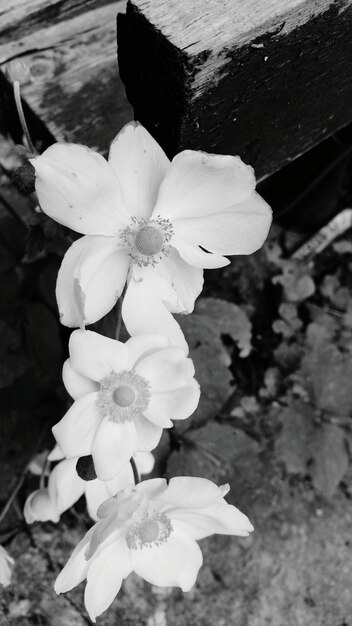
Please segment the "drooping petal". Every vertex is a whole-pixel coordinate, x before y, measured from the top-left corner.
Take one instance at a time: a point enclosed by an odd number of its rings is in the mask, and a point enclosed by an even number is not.
[[[98,392],[93,392],[76,400],[63,417],[52,429],[55,438],[65,456],[70,457],[77,457],[91,454],[91,450],[95,434],[101,420],[96,403],[98,396]]]
[[[192,219],[183,219],[174,223],[175,241],[185,241],[196,246],[201,246],[209,251],[223,255],[246,254],[251,254],[261,247],[267,237],[272,219],[272,213],[270,207],[258,193],[254,192],[244,203],[234,205],[223,212]]]
[[[121,294],[125,284],[130,260],[127,253],[123,250],[118,250],[118,240],[113,237],[101,237],[85,236],[73,243],[64,256],[58,275],[56,290],[56,295],[62,324],[71,327],[77,327],[82,325],[95,323],[110,311]]]
[[[70,459],[65,459],[55,466],[49,477],[48,484],[48,489],[50,496],[55,503],[59,514],[61,515],[64,511],[68,510],[84,493],[85,489],[85,481],[78,476],[76,469],[77,458]]]
[[[221,534],[241,536],[248,536],[254,529],[248,518],[235,507],[224,502],[200,509],[190,509],[186,510],[182,508],[168,510],[167,513],[171,520],[173,525],[180,529],[195,540],[199,540],[213,534]]]
[[[85,494],[87,506],[87,511],[90,516],[94,521],[98,521],[97,511],[99,507],[103,502],[109,498],[111,494],[109,492],[107,487],[108,481],[101,481],[97,479],[95,480],[87,481],[86,483]]]
[[[136,488],[137,491],[142,494],[149,499],[159,499],[160,494],[164,493],[167,488],[167,482],[165,478],[154,478],[152,479],[144,480],[137,485]]]
[[[173,390],[188,384],[191,380],[195,372],[192,360],[186,357],[183,349],[175,346],[172,346],[148,356],[141,360],[135,367],[135,371],[146,379],[150,383],[151,389],[151,393],[168,391]]]
[[[155,458],[151,452],[135,452],[134,459],[136,463],[137,468],[140,474],[147,475],[151,473],[154,467],[155,463]]]
[[[194,308],[194,304],[196,299],[202,291],[204,281],[202,268],[192,266],[183,259],[175,248],[171,248],[167,256],[160,261],[153,270],[157,273],[161,275],[169,282],[176,293],[178,298],[177,307],[178,311],[184,313],[191,313]]]
[[[144,412],[145,417],[149,420],[164,427],[165,420],[185,419],[191,416],[198,406],[200,395],[200,390],[199,385],[196,380],[192,379],[187,385],[171,391],[154,393],[151,397],[148,407]]]
[[[0,545],[0,583],[3,587],[7,587],[11,582],[12,572],[15,561],[9,554],[4,547]]]
[[[137,449],[138,439],[136,428],[132,420],[121,423],[111,421],[104,419],[97,431],[92,449],[92,454],[97,475],[100,480],[110,480],[120,472],[133,455]]]
[[[50,521],[56,523],[60,520],[60,515],[57,508],[56,503],[51,497],[47,488],[41,488],[36,490],[29,495],[26,500],[23,513],[26,523],[30,524],[37,521],[43,522]]]
[[[128,351],[128,358],[127,369],[132,369],[140,359],[161,349],[168,347],[170,343],[169,339],[164,335],[156,334],[144,334],[142,335],[136,336],[129,338],[125,344]]]
[[[249,166],[244,164],[240,157],[233,156],[209,154],[198,151],[186,150],[175,156],[161,185],[156,206],[153,213],[153,217],[157,215],[170,219],[173,224],[176,220],[188,217],[198,217],[222,211],[235,204],[245,201],[255,189],[255,180],[253,169]]]
[[[111,145],[109,157],[109,162],[120,182],[125,202],[131,215],[140,218],[149,218],[155,206],[160,185],[165,175],[170,163],[163,150],[144,127],[137,122],[130,122],[124,126]]]
[[[188,347],[183,332],[171,313],[169,307],[163,300],[163,293],[160,292],[160,281],[157,275],[151,277],[149,273],[145,272],[145,276],[136,278],[133,273],[131,277],[125,295],[122,306],[122,317],[128,332],[131,336],[140,335],[146,333],[161,333],[169,338],[172,345],[180,346],[188,353]],[[176,305],[176,301],[174,297],[174,305]]]
[[[30,160],[36,171],[36,179],[35,186],[41,208],[48,215],[58,222],[82,234],[114,236],[129,219],[119,182],[112,169],[107,162],[101,155],[82,145],[56,143],[43,152],[43,154]]]
[[[163,587],[168,586],[176,586],[181,588],[185,592],[190,590],[195,583],[198,573],[203,561],[201,550],[195,541],[180,533],[172,532],[166,542],[158,546],[147,547],[130,551],[132,565],[135,572],[151,584]]]
[[[73,399],[77,399],[87,394],[98,390],[97,384],[92,380],[81,374],[75,369],[72,367],[72,363],[70,359],[67,359],[64,363],[62,372],[62,376],[64,384],[66,389]]]
[[[181,237],[174,236],[172,243],[186,263],[196,268],[211,269],[215,269],[223,267],[230,264],[230,260],[220,255],[206,252],[196,245],[191,240],[189,241]]]
[[[86,608],[90,618],[95,623],[96,617],[100,615],[109,607],[119,591],[123,580],[131,573],[132,569],[129,551],[126,544],[125,540],[121,539],[103,548],[97,556],[92,560],[87,573],[87,582],[84,599]]]
[[[137,416],[134,418],[134,422],[138,435],[138,442],[136,451],[150,451],[156,448],[159,442],[163,432],[163,428],[154,424],[142,416]]]
[[[126,369],[128,353],[125,345],[120,342],[104,336],[92,331],[84,330],[76,330],[71,334],[69,342],[70,359],[74,368],[86,377],[98,382],[113,371],[117,373]]]
[[[68,561],[58,576],[54,585],[54,589],[57,594],[63,593],[69,591],[85,579],[88,571],[89,563],[85,558],[85,554],[95,529],[94,525],[79,543],[74,550]]]

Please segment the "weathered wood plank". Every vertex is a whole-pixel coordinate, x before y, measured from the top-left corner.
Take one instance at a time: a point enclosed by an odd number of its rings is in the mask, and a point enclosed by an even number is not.
[[[170,155],[186,147],[241,155],[254,166],[260,178],[269,175],[352,120],[352,0],[192,0],[129,0],[126,14],[118,17],[118,35],[120,72],[136,117],[149,129]]]
[[[4,68],[9,60],[19,57],[29,64],[32,76],[22,87],[23,98],[33,112],[46,126],[55,139],[85,143],[100,150],[105,151],[114,135],[132,115],[118,73],[116,57],[116,13],[125,9],[125,1],[97,0],[32,0],[17,0],[11,4],[6,0],[0,0],[0,69]]]

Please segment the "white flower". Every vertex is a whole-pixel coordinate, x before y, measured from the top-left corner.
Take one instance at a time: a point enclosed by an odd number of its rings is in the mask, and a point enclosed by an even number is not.
[[[203,286],[203,268],[219,268],[230,262],[221,255],[248,254],[259,248],[266,238],[271,221],[271,209],[255,191],[255,178],[252,168],[244,164],[239,157],[209,154],[190,150],[183,151],[170,162],[161,148],[141,125],[132,122],[126,125],[112,143],[108,162],[100,155],[82,145],[57,143],[47,149],[42,155],[31,160],[36,172],[36,189],[42,210],[52,218],[85,236],[74,243],[66,254],[59,272],[56,292],[62,324],[73,327],[96,322],[112,308],[121,294],[126,281],[128,285],[121,313],[130,335],[148,332],[161,332],[171,337],[175,344],[184,345],[183,334],[170,312],[190,313]]]
[[[215,533],[246,536],[254,529],[248,518],[223,499],[229,489],[228,485],[218,487],[207,479],[188,477],[171,478],[169,486],[164,479],[152,479],[140,483],[134,488],[128,488],[118,494],[116,499],[111,498],[101,505],[98,514],[100,521],[91,528],[76,548],[55,583],[56,593],[62,593],[70,590],[86,578],[85,605],[92,621],[108,608],[119,591],[123,580],[133,571],[150,583],[157,586],[177,586],[188,592],[194,584],[203,560],[201,551],[196,541]]]
[[[160,335],[142,335],[131,338],[124,344],[91,331],[76,330],[71,335],[69,345],[70,358],[64,363],[63,374],[64,384],[75,401],[63,418],[53,428],[53,433],[65,457],[76,457],[92,454],[96,473],[100,480],[109,480],[116,476],[135,453],[141,451],[151,451],[158,445],[163,429],[172,427],[172,419],[185,419],[193,413],[198,405],[200,393],[199,386],[194,377],[194,366],[181,347],[171,347],[168,337]]]
[[[14,559],[10,556],[4,547],[0,545],[0,584],[6,588],[11,582],[12,572],[14,563]]]
[[[119,474],[109,481],[102,481],[96,478],[91,457],[81,457],[81,459],[75,458],[65,459],[56,465],[50,474],[47,487],[36,490],[28,496],[24,509],[24,517],[28,524],[38,521],[43,522],[47,521],[58,522],[62,513],[70,508],[81,496],[85,495],[88,512],[92,519],[97,520],[97,511],[100,505],[109,497],[116,494],[130,484],[135,484],[131,464],[127,463]],[[152,470],[154,463],[153,454],[146,452],[136,454],[134,458],[139,474],[147,474]],[[77,471],[77,462],[84,466],[79,475]],[[82,479],[83,474],[88,477],[90,473],[90,479]]]

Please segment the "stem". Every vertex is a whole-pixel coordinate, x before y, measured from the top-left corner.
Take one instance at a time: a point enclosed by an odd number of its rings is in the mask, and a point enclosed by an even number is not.
[[[133,457],[130,458],[130,463],[132,468],[135,485],[137,485],[139,482],[140,484],[140,478],[139,474],[135,461]]]
[[[37,153],[30,136],[25,117],[22,105],[20,90],[20,85],[19,81],[14,81],[13,85],[15,102],[23,132],[26,138],[28,146],[30,150],[33,154]]]

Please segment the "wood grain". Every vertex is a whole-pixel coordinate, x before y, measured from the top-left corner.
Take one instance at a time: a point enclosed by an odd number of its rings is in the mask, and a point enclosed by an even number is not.
[[[18,0],[11,4],[6,0],[0,0],[0,68],[4,69],[7,62],[15,58],[21,58],[30,66],[32,77],[22,87],[23,98],[36,117],[42,121],[55,139],[84,143],[105,152],[112,139],[125,122],[132,117],[131,110],[127,102],[123,86],[118,75],[116,41],[116,13],[125,9],[125,2],[90,0],[32,0]]]
[[[118,19],[118,32],[120,72],[137,119],[146,125],[170,156],[187,147],[217,152],[238,153],[254,166],[259,177],[267,176],[352,120],[352,0],[181,0],[130,0],[127,5],[127,14]]]

